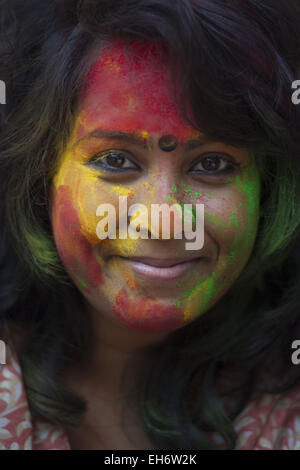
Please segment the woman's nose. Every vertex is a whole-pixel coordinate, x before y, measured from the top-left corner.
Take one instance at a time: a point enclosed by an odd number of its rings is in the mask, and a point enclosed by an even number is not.
[[[157,174],[155,179],[148,189],[139,200],[140,207],[136,206],[139,211],[137,223],[141,223],[140,228],[144,233],[148,232],[148,238],[163,239],[165,240],[170,238],[181,239],[183,232],[183,202],[176,195],[174,189],[178,187],[179,183],[178,178],[173,177],[169,174],[165,176],[161,174]],[[128,214],[132,216],[131,220],[134,224],[134,209]]]

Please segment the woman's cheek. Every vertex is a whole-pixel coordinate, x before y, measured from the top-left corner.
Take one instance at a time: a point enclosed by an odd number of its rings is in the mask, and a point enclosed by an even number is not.
[[[134,240],[100,240],[97,234],[97,225],[101,219],[97,214],[97,209],[100,204],[110,204],[115,210],[117,222],[119,217],[119,196],[128,196],[129,205],[134,193],[129,190],[125,191],[117,185],[110,185],[109,189],[105,183],[99,181],[97,172],[84,167],[81,163],[64,161],[54,180],[52,195],[52,222],[56,245],[62,261],[71,278],[82,292],[97,297],[100,287],[104,284],[105,274],[105,264],[102,257],[103,251],[109,252],[113,249],[114,254],[124,255],[135,252],[138,241]]]
[[[190,322],[211,308],[228,290],[233,284],[243,270],[248,261],[254,246],[256,236],[259,217],[259,193],[255,192],[257,189],[255,182],[252,188],[247,187],[247,191],[239,191],[239,197],[231,200],[227,199],[227,212],[224,206],[222,212],[215,207],[212,207],[213,201],[210,202],[210,211],[207,206],[205,214],[206,226],[205,236],[215,241],[218,254],[214,268],[209,276],[203,281],[196,283],[194,287],[184,292],[181,297],[183,299],[176,304],[184,310],[184,318],[186,322]],[[256,194],[255,198],[249,203],[248,193],[252,196]]]
[[[81,232],[92,246],[98,245],[101,241],[97,235],[97,224],[99,220],[97,216],[97,209],[101,202],[105,199],[105,202],[112,204],[112,200],[102,194],[96,178],[88,176],[83,173],[78,184],[78,189],[75,201],[77,212],[81,227]]]
[[[234,198],[228,201],[227,208],[223,209],[222,214],[215,211],[213,212],[207,211],[206,216],[207,230],[216,241],[218,250],[218,258],[216,270],[213,272],[215,278],[222,282],[232,283],[245,265],[252,251],[256,236],[258,220],[258,215],[254,217],[250,214],[247,202],[247,197]]]
[[[132,189],[119,185],[110,183],[106,184],[97,177],[96,171],[94,174],[87,173],[86,179],[83,172],[80,179],[76,196],[78,214],[81,226],[81,231],[89,242],[95,249],[99,262],[103,263],[102,256],[110,254],[121,256],[134,256],[139,249],[140,244],[140,240],[131,239],[128,235],[125,239],[119,237],[120,231],[120,220],[125,218],[125,225],[127,230],[129,222],[128,215],[128,210],[135,201],[136,193],[139,188]],[[106,204],[110,205],[111,214],[114,214],[105,227],[101,220],[108,221],[108,212],[106,210],[101,210],[101,216],[99,213],[100,206]],[[99,233],[104,230],[115,231],[115,234],[104,240],[100,240]],[[126,204],[119,201],[121,197],[126,199]]]
[[[99,287],[104,282],[101,272],[101,268],[94,256],[90,242],[86,237],[79,217],[78,210],[73,201],[73,188],[67,185],[63,185],[56,188],[54,187],[52,191],[52,204],[51,215],[54,237],[58,252],[67,272],[79,288],[88,294]]]

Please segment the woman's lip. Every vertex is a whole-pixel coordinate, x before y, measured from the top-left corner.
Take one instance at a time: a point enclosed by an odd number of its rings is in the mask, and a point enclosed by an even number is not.
[[[195,258],[191,260],[186,261],[182,261],[167,259],[142,258],[138,260],[135,258],[123,258],[141,278],[146,280],[161,281],[175,280],[179,279],[183,277],[192,269],[198,264],[201,258]]]
[[[190,262],[195,260],[195,258],[191,259],[175,258],[161,258],[141,257],[129,257],[125,259],[136,262],[152,266],[161,267],[169,267],[177,265],[183,263]],[[197,258],[198,259],[201,257]]]

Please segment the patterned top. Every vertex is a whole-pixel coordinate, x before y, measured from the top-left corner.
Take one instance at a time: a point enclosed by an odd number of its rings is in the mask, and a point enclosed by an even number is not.
[[[0,450],[71,450],[68,438],[63,428],[42,418],[33,418],[29,409],[22,377],[21,371],[16,352],[13,348],[6,345],[6,364],[0,365]],[[238,436],[236,450],[300,450],[300,388],[278,395],[271,395],[267,394],[261,395],[252,401],[235,420],[234,426]],[[212,434],[212,440],[216,445],[220,444],[219,436]]]

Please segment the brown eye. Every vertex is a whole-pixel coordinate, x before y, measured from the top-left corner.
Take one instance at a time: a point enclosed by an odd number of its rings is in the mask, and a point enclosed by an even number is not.
[[[190,171],[195,174],[213,175],[217,176],[226,173],[233,172],[236,168],[240,166],[240,165],[225,155],[223,156],[221,155],[211,154],[204,157],[196,164],[193,167]]]
[[[131,158],[131,154],[125,151],[117,150],[110,150],[105,152],[94,155],[87,164],[99,169],[105,170],[107,172],[112,171],[110,172],[117,171],[126,171],[139,170],[139,168],[136,164],[132,162]]]
[[[124,162],[124,157],[121,156],[116,154],[112,154],[106,157],[106,163],[107,161],[108,165],[113,166],[117,168],[121,168],[123,166]]]
[[[220,159],[221,161],[220,157],[213,157],[215,158],[210,157],[206,157],[201,161],[203,168],[207,171],[215,171],[219,169],[221,163]]]

